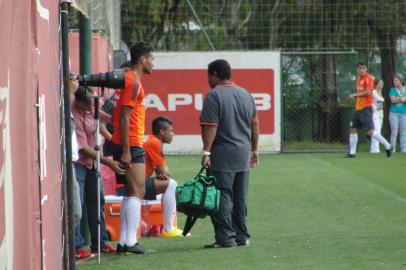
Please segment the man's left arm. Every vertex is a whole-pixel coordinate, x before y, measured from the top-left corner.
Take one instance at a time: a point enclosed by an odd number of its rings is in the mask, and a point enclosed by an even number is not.
[[[369,79],[368,79],[363,83],[365,83],[364,90],[362,91],[357,92],[359,93],[354,94],[353,93],[354,97],[367,97],[372,95],[372,92],[374,88],[374,82],[372,78]]]
[[[359,97],[364,97],[371,96],[372,94],[372,90],[366,90],[362,91],[358,92],[360,93],[354,94],[353,95],[354,98]]]
[[[260,161],[259,158],[258,146],[259,138],[259,121],[258,116],[256,113],[251,119],[251,157],[250,164],[251,162],[251,167],[256,167],[258,166]]]

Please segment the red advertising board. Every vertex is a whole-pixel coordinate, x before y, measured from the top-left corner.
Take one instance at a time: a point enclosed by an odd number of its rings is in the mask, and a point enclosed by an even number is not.
[[[147,95],[145,102],[147,108],[146,127],[146,133],[151,134],[151,123],[154,118],[160,115],[164,115],[169,117],[174,121],[175,127],[175,131],[177,135],[200,135],[199,117],[204,98],[210,88],[208,84],[206,69],[177,69],[175,70],[155,70],[152,75],[145,75],[142,80],[143,85]],[[232,79],[235,83],[251,92],[255,100],[258,112],[261,122],[261,134],[273,134],[275,129],[274,108],[274,82],[275,78],[273,69],[233,69],[232,74]]]

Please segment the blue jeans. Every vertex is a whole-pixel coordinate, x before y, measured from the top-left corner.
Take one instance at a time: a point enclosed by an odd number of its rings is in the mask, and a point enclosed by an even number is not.
[[[83,206],[83,197],[84,191],[86,194],[86,199],[87,213],[89,229],[91,237],[91,250],[97,250],[98,240],[98,234],[97,191],[97,173],[95,168],[91,169],[79,164],[74,164],[75,168],[75,173],[77,181],[79,185],[81,205]],[[108,240],[108,237],[106,229],[104,213],[104,203],[105,203],[102,183],[101,182],[100,193],[100,217],[101,225],[101,248],[105,245],[105,240]],[[75,228],[75,245],[76,249],[82,248],[85,242],[81,234],[80,229],[80,222]]]

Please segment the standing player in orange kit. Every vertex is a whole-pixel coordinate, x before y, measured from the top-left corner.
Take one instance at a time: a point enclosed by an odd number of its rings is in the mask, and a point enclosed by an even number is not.
[[[144,197],[145,193],[145,171],[143,141],[144,133],[145,111],[144,101],[145,97],[144,90],[140,81],[143,75],[152,73],[154,57],[152,53],[153,49],[148,43],[140,42],[132,46],[130,50],[131,58],[131,69],[126,72],[125,77],[125,88],[119,92],[115,107],[113,113],[113,124],[114,130],[112,138],[112,150],[114,160],[120,161],[127,169],[125,177],[116,174],[117,182],[121,184],[125,184],[125,195],[122,202],[120,213],[120,239],[117,248],[117,253],[126,252],[141,254],[152,250],[147,249],[140,245],[137,241],[136,231],[140,223],[140,217],[141,201]]]
[[[350,130],[349,143],[350,149],[346,157],[352,158],[356,156],[356,150],[358,138],[358,134],[357,133],[358,129],[364,129],[369,137],[373,138],[379,142],[379,143],[383,144],[386,150],[387,157],[390,157],[392,153],[392,149],[391,146],[384,137],[374,130],[373,117],[372,105],[373,101],[372,96],[372,92],[374,88],[374,80],[372,76],[367,72],[367,67],[365,63],[357,63],[357,71],[358,77],[356,81],[356,93],[348,95],[350,99],[356,99],[355,110],[350,123]]]

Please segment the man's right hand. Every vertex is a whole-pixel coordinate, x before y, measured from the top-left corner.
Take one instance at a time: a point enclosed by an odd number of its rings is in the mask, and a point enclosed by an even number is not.
[[[125,168],[130,168],[131,166],[131,155],[129,151],[126,151],[122,153],[121,158],[121,164],[124,165]]]
[[[79,88],[79,84],[78,80],[74,79],[76,78],[71,78],[69,81],[69,90],[71,94],[74,94],[77,90]]]
[[[208,155],[203,155],[202,158],[201,163],[202,167],[207,168],[205,169],[210,168],[210,156]]]
[[[114,160],[111,160],[111,162],[109,162],[109,167],[118,174],[124,175],[126,174],[126,170],[124,166],[119,162]]]
[[[251,161],[250,159],[251,167],[253,168],[258,166],[260,161],[259,160],[259,152],[257,151],[252,151],[251,154]]]
[[[161,173],[163,174],[156,175],[156,178],[160,180],[169,180],[170,178],[169,174],[165,173]]]

